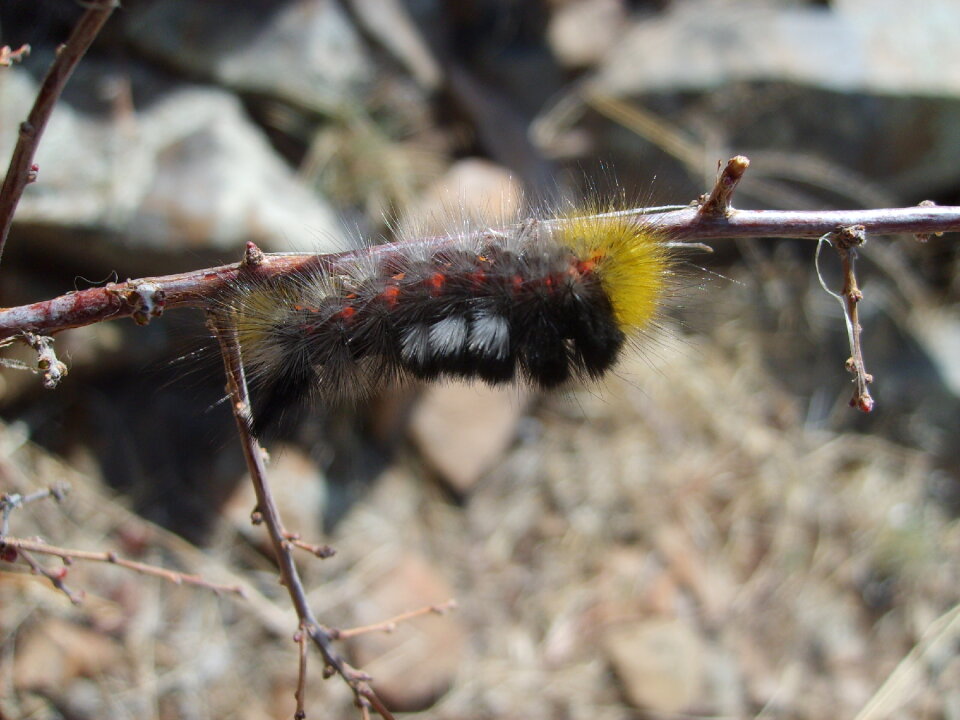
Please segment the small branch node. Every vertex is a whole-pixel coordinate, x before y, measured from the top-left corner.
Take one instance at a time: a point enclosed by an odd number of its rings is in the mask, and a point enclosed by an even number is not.
[[[250,241],[246,244],[244,256],[241,265],[244,267],[252,268],[261,265],[264,261],[265,257],[263,252],[254,242]]]
[[[701,217],[722,218],[728,217],[733,211],[732,202],[732,196],[736,188],[750,164],[749,158],[739,155],[730,159],[725,166],[719,173],[715,184],[712,190],[700,204],[698,213]]]
[[[56,388],[62,378],[66,376],[68,372],[67,366],[57,358],[53,346],[54,341],[52,337],[26,331],[21,334],[21,339],[38,353],[38,359],[36,371],[42,374],[42,382],[45,388],[50,389]]]
[[[915,238],[918,242],[925,243],[929,241],[933,237],[942,237],[944,232],[935,232],[933,233],[916,233]],[[927,208],[937,207],[936,201],[928,200],[919,202],[918,207]]]
[[[142,326],[148,324],[152,318],[161,316],[164,310],[166,298],[165,291],[159,286],[153,283],[139,283],[128,293],[127,302],[136,309],[132,312],[132,317],[137,324]]]

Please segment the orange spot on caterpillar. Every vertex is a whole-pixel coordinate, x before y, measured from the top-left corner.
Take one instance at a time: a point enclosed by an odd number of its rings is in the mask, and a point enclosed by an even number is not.
[[[380,296],[384,299],[385,303],[391,308],[396,306],[401,291],[399,287],[395,285],[387,285]]]
[[[348,305],[333,316],[338,319],[348,320],[352,319],[355,315],[357,311],[353,306]]]
[[[435,293],[439,293],[446,283],[446,279],[443,273],[436,272],[432,274],[427,280],[427,284]]]

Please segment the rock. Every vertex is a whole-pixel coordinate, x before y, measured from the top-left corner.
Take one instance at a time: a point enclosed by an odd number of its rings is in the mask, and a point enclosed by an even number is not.
[[[469,492],[483,475],[504,453],[513,441],[518,423],[523,414],[529,398],[529,390],[518,386],[490,387],[481,383],[450,383],[430,386],[415,409],[411,420],[410,435],[424,457],[439,473],[443,479],[455,491],[462,494]]]
[[[466,641],[465,632],[455,613],[448,613],[441,617],[433,613],[397,623],[394,632],[370,632],[351,639],[349,645],[357,666],[372,675],[374,688],[391,710],[406,712],[427,709],[450,687],[461,663]],[[364,625],[382,622],[392,617],[428,606],[444,603],[452,598],[452,588],[439,572],[423,558],[413,554],[407,554],[399,560],[396,566],[373,584],[371,588],[357,604],[357,621]]]
[[[704,640],[685,622],[678,619],[651,619],[609,628],[603,635],[603,647],[614,671],[620,680],[626,698],[631,705],[650,713],[679,713],[697,701],[702,691],[704,668]]]
[[[339,3],[322,0],[301,0],[285,3],[262,0],[238,4],[227,0],[211,0],[199,3],[188,0],[166,0],[162,2],[139,4],[129,10],[128,37],[133,44],[144,52],[188,74],[212,79],[235,90],[274,97],[317,112],[338,113],[344,103],[354,102],[373,79],[374,71],[363,42]]]
[[[342,245],[340,226],[331,209],[297,180],[291,170],[248,119],[238,99],[221,90],[186,86],[170,92],[120,125],[86,115],[63,102],[57,105],[37,154],[38,181],[28,187],[18,208],[17,222],[112,233],[132,248],[165,250],[223,248],[239,253],[245,241],[254,240],[266,250],[315,249],[319,237],[334,246]],[[23,108],[31,105],[37,87],[25,72],[6,73],[0,95],[0,154],[10,154]]]
[[[568,67],[583,67],[592,66],[599,62],[610,49],[616,45],[616,40],[628,24],[625,3],[620,0],[575,0],[560,6],[552,16],[547,31],[549,45],[560,63]]]
[[[960,8],[950,0],[931,0],[921,13],[904,14],[899,0],[851,1],[829,8],[761,1],[730,3],[703,1],[672,4],[669,11],[637,20],[599,70],[596,82],[606,92],[619,96],[661,91],[709,91],[735,82],[783,80],[835,90],[891,94],[960,95]]]
[[[499,225],[516,221],[523,204],[522,185],[506,168],[489,161],[477,158],[467,158],[455,162],[442,177],[424,192],[416,205],[407,211],[400,226],[400,235],[408,238],[413,237],[446,234],[463,230],[464,223],[477,223],[485,225]]]
[[[55,617],[48,617],[29,631],[19,633],[12,677],[18,690],[36,689],[58,694],[79,677],[96,678],[116,670],[120,663],[123,653],[121,646],[107,635]]]

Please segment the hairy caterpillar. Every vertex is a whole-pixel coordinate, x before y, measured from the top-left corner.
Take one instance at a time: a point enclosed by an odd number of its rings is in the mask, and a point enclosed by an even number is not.
[[[506,228],[379,246],[336,257],[313,272],[242,284],[227,301],[237,310],[237,327],[245,363],[257,388],[253,413],[255,434],[263,434],[291,404],[311,395],[327,402],[368,395],[386,384],[406,379],[477,378],[495,384],[519,379],[550,389],[572,378],[598,378],[614,366],[625,344],[654,320],[670,276],[670,249],[656,228],[613,212],[558,220],[531,220]]]

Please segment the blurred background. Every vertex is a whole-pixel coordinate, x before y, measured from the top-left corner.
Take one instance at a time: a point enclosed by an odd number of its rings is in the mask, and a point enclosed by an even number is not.
[[[335,628],[361,625],[454,597],[460,609],[343,644],[351,660],[370,673],[389,707],[431,718],[856,718],[960,719],[960,329],[957,238],[871,237],[859,262],[865,354],[878,409],[867,417],[849,409],[848,344],[839,305],[818,285],[811,241],[718,241],[712,255],[689,256],[658,328],[604,383],[552,394],[451,384],[401,388],[350,408],[314,408],[270,446],[272,477],[289,529],[339,550],[333,559],[299,558],[317,616]],[[16,306],[109,281],[235,262],[249,239],[267,250],[330,250],[442,228],[450,210],[495,221],[520,215],[525,202],[619,196],[641,203],[686,204],[711,187],[720,161],[744,153],[753,162],[734,200],[739,208],[823,209],[960,203],[960,2],[879,0],[459,0],[126,0],[73,77],[39,148],[39,178],[21,202],[0,275],[0,303]],[[12,516],[10,532],[70,547],[105,550],[250,588],[246,602],[90,564],[71,566],[67,583],[88,595],[80,608],[19,566],[0,568],[0,718],[289,718],[296,677],[295,621],[259,529],[248,524],[254,502],[223,395],[222,369],[197,313],[179,310],[141,328],[126,319],[62,333],[55,347],[71,373],[53,393],[28,373],[4,369],[0,379],[0,492],[25,492],[67,480],[73,491],[62,504],[34,504]],[[81,11],[66,0],[5,0],[0,6],[0,44],[34,48],[25,63],[0,70],[0,156],[8,157],[41,77]],[[357,717],[348,692],[313,660],[307,696],[310,717]],[[832,256],[824,259],[826,280],[840,284]]]

